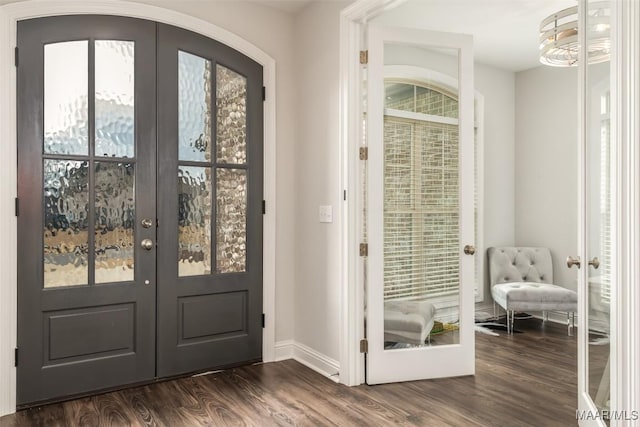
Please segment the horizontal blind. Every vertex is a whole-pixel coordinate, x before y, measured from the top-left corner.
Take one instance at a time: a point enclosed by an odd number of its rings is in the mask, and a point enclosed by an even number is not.
[[[384,179],[384,300],[403,299],[423,299],[458,294],[459,281],[458,152],[458,127],[453,125],[385,116],[384,133],[385,160]],[[446,109],[440,110],[440,115],[451,108],[451,102],[447,101]],[[439,98],[441,106],[444,98]]]
[[[606,110],[602,112],[604,116],[601,122],[601,144],[600,187],[600,238],[602,273],[600,288],[600,297],[603,304],[609,305],[611,298],[612,239],[611,216],[611,159],[610,124],[608,105],[608,99],[602,100]]]

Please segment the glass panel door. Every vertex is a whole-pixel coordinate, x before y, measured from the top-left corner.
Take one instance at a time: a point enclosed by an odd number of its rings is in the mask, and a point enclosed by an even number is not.
[[[263,96],[262,65],[227,46],[193,32],[150,21],[112,16],[64,16],[21,21],[18,26],[20,62],[18,67],[19,251],[19,331],[18,404],[29,404],[157,378],[260,361],[262,356],[262,287]]]
[[[368,384],[474,374],[473,309],[475,281],[473,252],[474,224],[474,151],[472,38],[467,36],[368,25],[369,44],[367,126],[369,143],[367,229],[369,249],[367,283],[367,337],[368,341],[367,380]],[[404,57],[423,57],[426,69],[444,71],[440,73],[427,72],[421,81],[401,80],[385,74],[385,67]]]
[[[18,157],[20,214],[18,218],[19,284],[18,338],[21,358],[18,368],[18,404],[31,403],[151,379],[155,374],[155,284],[156,280],[155,227],[146,227],[143,218],[155,223],[155,62],[155,23],[126,18],[99,16],[62,16],[21,21],[18,26],[18,41],[21,60],[18,69]],[[139,244],[146,240],[151,244],[144,248]]]
[[[159,83],[158,102],[159,113],[164,119],[158,122],[159,193],[158,198],[159,315],[158,336],[158,376],[167,376],[228,365],[258,361],[262,354],[262,121],[263,114],[262,68],[259,64],[226,46],[186,30],[158,24],[158,53]]]
[[[582,233],[583,259],[580,276],[583,300],[580,306],[579,318],[583,327],[579,332],[579,405],[581,411],[587,411],[590,417],[583,413],[580,425],[608,425],[611,405],[610,380],[613,331],[611,325],[611,311],[615,278],[615,220],[616,216],[615,201],[615,147],[612,140],[612,125],[615,112],[611,100],[611,24],[610,1],[581,1],[583,38],[585,47],[579,60],[584,70],[584,138],[582,198],[584,208]]]

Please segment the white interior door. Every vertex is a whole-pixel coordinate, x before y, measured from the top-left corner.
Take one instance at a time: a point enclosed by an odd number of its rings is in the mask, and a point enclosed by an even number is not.
[[[614,305],[616,276],[615,260],[616,250],[616,194],[615,163],[616,155],[612,129],[615,123],[615,102],[611,102],[613,98],[611,64],[613,59],[596,63],[591,55],[589,61],[579,60],[584,78],[581,82],[582,106],[582,119],[580,195],[580,254],[582,261],[579,276],[579,291],[578,390],[579,409],[578,418],[580,425],[608,425],[612,406],[611,395],[611,372],[614,372],[616,335],[611,310]],[[590,52],[600,49],[612,51],[610,44],[611,24],[611,2],[589,0],[579,3],[581,8],[579,30],[583,37],[583,43]]]
[[[474,98],[472,36],[368,25],[367,109],[368,173],[366,205],[368,244],[367,291],[367,383],[371,384],[475,374],[474,326],[474,289],[475,285],[474,258]],[[384,65],[417,62],[425,68],[450,77],[447,84],[427,78],[420,81],[385,77]]]

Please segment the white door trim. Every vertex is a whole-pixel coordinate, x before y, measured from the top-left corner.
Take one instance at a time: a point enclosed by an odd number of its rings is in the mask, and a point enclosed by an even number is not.
[[[614,140],[618,150],[617,161],[618,239],[617,278],[613,295],[615,307],[612,323],[617,333],[611,343],[616,349],[615,359],[611,365],[611,410],[635,419],[612,420],[611,426],[627,426],[636,425],[640,412],[640,228],[640,124],[640,4],[636,1],[612,1],[613,35],[616,61],[612,66],[615,91],[617,95]]]
[[[14,366],[14,350],[17,340],[17,223],[14,211],[14,199],[17,195],[16,70],[14,66],[14,48],[16,44],[17,22],[24,19],[48,16],[82,14],[98,14],[134,17],[169,24],[193,31],[223,43],[251,58],[263,66],[264,85],[268,96],[264,104],[264,196],[268,209],[264,216],[263,249],[263,306],[266,322],[263,332],[263,360],[267,362],[275,360],[275,282],[276,227],[276,63],[272,57],[246,40],[224,29],[206,21],[174,11],[154,6],[118,0],[85,0],[81,1],[35,0],[10,4],[0,7],[0,108],[0,157],[3,161],[0,191],[0,234],[3,238],[4,244],[0,246],[0,269],[3,279],[0,285],[0,416],[15,412],[16,404],[16,370]]]
[[[359,63],[359,51],[365,48],[363,34],[363,23],[386,10],[393,8],[407,0],[359,0],[341,11],[340,20],[340,145],[341,185],[346,193],[341,208],[341,217],[345,219],[341,231],[341,254],[340,331],[340,382],[350,386],[358,385],[364,383],[364,355],[359,352],[359,340],[365,337],[364,324],[364,265],[359,255],[360,234],[362,227],[362,206],[361,193],[362,183],[360,175],[359,150],[362,140],[361,67]]]

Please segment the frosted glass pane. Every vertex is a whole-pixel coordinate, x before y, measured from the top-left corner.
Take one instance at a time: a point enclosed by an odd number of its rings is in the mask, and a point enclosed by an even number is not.
[[[247,85],[246,78],[234,72],[223,66],[218,65],[216,79],[217,135],[217,162],[222,163],[242,164],[246,163],[246,107]]]
[[[44,46],[44,153],[71,154],[88,155],[88,40],[48,44]]]
[[[217,214],[216,219],[217,271],[221,273],[242,272],[246,270],[246,223],[247,201],[247,182],[245,170],[231,169],[225,169],[219,168],[217,172]]]
[[[134,183],[135,179],[134,165],[129,163],[96,162],[95,167],[95,283],[130,281],[134,280],[134,247],[135,213]]]
[[[211,122],[212,118],[211,105],[211,87],[212,83],[211,70],[211,61],[179,50],[178,57],[178,90],[179,98],[178,102],[179,130],[179,160],[211,161]]]
[[[134,42],[126,41],[98,40],[95,44],[95,155],[97,156],[134,157],[134,73],[135,51]]]
[[[186,276],[211,274],[211,227],[212,199],[211,168],[205,167],[188,167],[180,166],[178,173],[178,266],[179,276]]]
[[[88,162],[57,160],[44,160],[43,188],[44,194],[44,229],[43,242],[44,264],[44,287],[83,285],[88,283],[88,205],[89,201],[88,184]]]

